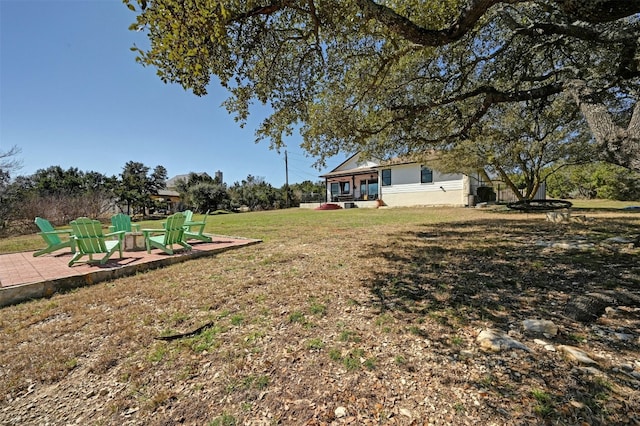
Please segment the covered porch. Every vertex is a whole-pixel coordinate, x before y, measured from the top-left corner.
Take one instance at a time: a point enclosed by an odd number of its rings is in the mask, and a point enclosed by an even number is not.
[[[379,174],[377,169],[373,167],[367,167],[355,169],[335,171],[322,176],[324,177],[327,190],[325,201],[337,204],[344,208],[359,207],[377,207],[379,198],[381,200],[380,189]]]

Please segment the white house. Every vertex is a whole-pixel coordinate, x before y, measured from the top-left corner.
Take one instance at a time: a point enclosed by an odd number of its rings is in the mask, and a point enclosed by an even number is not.
[[[330,172],[320,177],[325,179],[327,189],[326,202],[335,203],[347,208],[352,207],[376,207],[381,204],[392,207],[421,206],[466,206],[473,202],[477,181],[470,179],[466,174],[444,174],[417,162],[398,160],[379,162],[368,160],[361,160],[359,154],[355,154]]]

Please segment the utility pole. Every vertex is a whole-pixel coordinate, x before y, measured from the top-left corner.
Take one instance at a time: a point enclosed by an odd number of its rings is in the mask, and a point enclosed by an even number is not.
[[[285,149],[285,200],[286,206],[288,209],[289,205],[289,192],[288,171],[288,161],[287,152]]]

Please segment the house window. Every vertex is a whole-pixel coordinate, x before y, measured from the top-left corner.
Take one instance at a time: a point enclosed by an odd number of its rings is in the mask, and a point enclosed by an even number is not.
[[[341,193],[344,194],[349,194],[350,192],[350,182],[340,182]]]
[[[372,200],[377,199],[378,193],[378,179],[369,179],[365,180],[360,180],[360,198]]]
[[[391,184],[391,169],[383,169],[382,172],[382,186],[390,186]]]
[[[421,166],[421,183],[433,183],[433,171],[425,166]]]
[[[340,193],[339,190],[340,192],[339,184],[336,182],[332,182],[330,185],[331,201],[337,201],[337,197]]]

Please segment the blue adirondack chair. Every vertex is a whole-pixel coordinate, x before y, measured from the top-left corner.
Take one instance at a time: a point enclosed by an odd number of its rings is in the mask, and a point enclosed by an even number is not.
[[[176,213],[168,217],[164,225],[163,229],[142,229],[148,254],[150,253],[152,248],[156,248],[160,249],[166,253],[172,255],[174,254],[173,245],[178,244],[188,251],[193,248],[185,241],[184,236],[185,231],[184,227],[185,221],[185,215],[182,213]]]
[[[82,256],[89,255],[89,262],[93,261],[93,255],[104,255],[99,261],[100,264],[105,264],[116,250],[119,251],[120,258],[122,258],[125,231],[120,231],[104,234],[102,229],[102,225],[99,221],[84,217],[80,217],[70,223],[73,233],[73,237],[77,250],[77,252],[69,263],[70,266],[77,262]],[[116,240],[109,239],[114,236],[118,236]]]
[[[47,245],[48,246],[33,253],[34,257],[69,247],[72,253],[75,253],[75,247],[74,240],[71,238],[72,230],[56,230],[49,221],[43,218],[35,217],[35,223],[41,231],[38,233],[44,240]],[[60,235],[66,235],[70,238],[66,240],[61,240]]]

